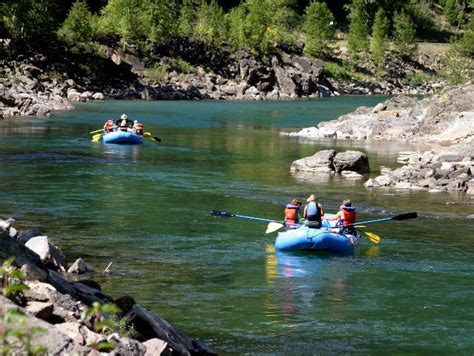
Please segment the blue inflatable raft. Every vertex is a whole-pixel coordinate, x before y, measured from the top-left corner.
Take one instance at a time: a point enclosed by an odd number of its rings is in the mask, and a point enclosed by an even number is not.
[[[138,135],[132,132],[124,131],[114,131],[103,135],[103,142],[109,144],[141,144],[143,141],[143,136]]]
[[[275,243],[275,249],[282,251],[312,251],[333,253],[348,254],[353,252],[359,240],[359,236],[356,236],[342,233],[339,228],[328,227],[316,228],[309,228],[306,226],[301,226],[294,229],[289,229],[278,234]]]

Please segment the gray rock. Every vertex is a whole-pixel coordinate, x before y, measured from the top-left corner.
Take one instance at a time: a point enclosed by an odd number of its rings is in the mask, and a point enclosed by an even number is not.
[[[358,151],[346,151],[335,154],[333,165],[334,165],[334,170],[338,173],[345,170],[352,171],[359,173],[366,173],[370,172],[369,162],[366,154],[362,152]]]
[[[58,270],[65,271],[66,261],[65,257],[59,249],[54,244],[50,242],[47,236],[36,236],[26,241],[25,246],[34,252],[38,254],[42,261],[48,266],[53,269]]]

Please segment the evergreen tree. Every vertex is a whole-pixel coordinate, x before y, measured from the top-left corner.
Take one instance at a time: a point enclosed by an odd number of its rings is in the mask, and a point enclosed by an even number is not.
[[[63,3],[58,0],[4,0],[0,2],[0,20],[8,33],[8,36],[14,40],[19,41],[28,42],[34,45],[45,41],[49,41],[54,36],[59,25],[63,20],[60,16]]]
[[[463,33],[461,37],[456,45],[460,54],[464,56],[472,59],[474,56],[474,14],[471,14],[470,20],[465,27]]]
[[[380,70],[383,66],[385,61],[386,55],[386,48],[388,25],[388,21],[382,8],[379,8],[376,14],[372,30],[371,49],[372,59],[376,66]]]
[[[75,45],[81,43],[88,42],[93,39],[92,16],[87,5],[84,1],[76,1],[70,10],[68,16],[58,31],[58,37],[70,45]]]
[[[364,0],[353,0],[350,10],[349,18],[350,20],[349,31],[347,40],[348,42],[348,50],[351,57],[354,62],[357,62],[359,59],[361,54],[369,50],[369,38],[368,40],[369,28],[367,22],[367,13],[365,9],[365,5]]]
[[[202,39],[209,43],[213,42],[217,44],[223,42],[226,37],[226,26],[224,13],[223,9],[219,6],[215,0],[211,0],[209,4],[203,0],[198,10],[196,26],[194,32],[197,37]]]
[[[410,57],[417,48],[417,44],[415,42],[415,37],[416,31],[415,24],[407,13],[403,11],[404,12],[399,13],[395,13],[394,20],[394,27],[395,35],[394,39],[396,48],[398,53],[401,57]]]
[[[183,4],[181,6],[179,13],[179,18],[178,22],[179,34],[182,36],[187,36],[192,34],[197,21],[197,13],[199,6],[199,0],[183,0]]]
[[[450,24],[454,25],[458,24],[462,17],[462,14],[458,8],[458,4],[457,0],[446,0],[444,6],[444,15]]]
[[[330,53],[329,44],[334,38],[335,30],[333,25],[334,21],[334,16],[328,8],[325,2],[313,2],[305,9],[305,13],[303,25],[303,29],[305,36],[305,45],[304,50],[307,55],[318,57],[325,57]]]
[[[226,21],[228,25],[228,39],[235,49],[245,47],[247,43],[247,40],[245,28],[245,20],[247,15],[245,6],[241,5],[230,10],[230,11],[226,16]]]

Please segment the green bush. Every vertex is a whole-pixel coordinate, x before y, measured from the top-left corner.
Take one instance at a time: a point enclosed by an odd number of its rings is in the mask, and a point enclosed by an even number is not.
[[[169,67],[164,65],[158,65],[160,66],[156,66],[146,69],[144,74],[147,78],[155,81],[159,83],[164,83],[166,80],[169,69]]]
[[[334,19],[333,15],[325,3],[316,2],[312,2],[305,10],[303,29],[305,36],[305,45],[304,50],[307,55],[323,58],[328,56],[330,52],[329,44],[334,39],[335,29],[333,25]]]

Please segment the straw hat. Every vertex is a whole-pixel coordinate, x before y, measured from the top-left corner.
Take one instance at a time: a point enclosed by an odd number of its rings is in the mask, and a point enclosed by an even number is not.
[[[314,194],[312,194],[307,198],[307,202],[314,201],[316,201],[317,200]]]

